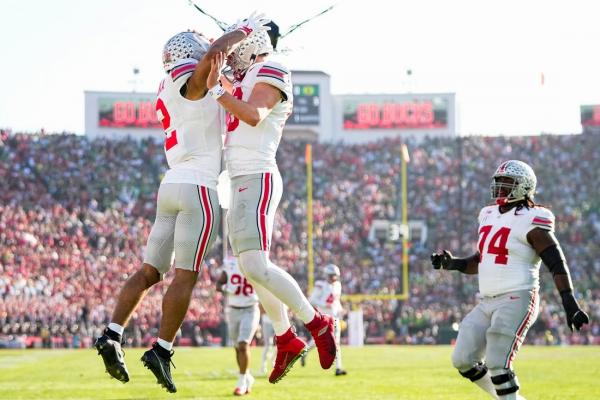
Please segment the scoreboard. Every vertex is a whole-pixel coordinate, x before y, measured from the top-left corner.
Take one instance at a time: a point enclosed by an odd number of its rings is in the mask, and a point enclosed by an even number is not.
[[[580,107],[581,123],[585,127],[600,127],[600,105],[583,105]]]
[[[423,99],[387,99],[383,97],[372,101],[351,99],[344,102],[343,121],[344,129],[360,130],[369,129],[427,129],[446,128],[448,124],[448,99],[441,97],[434,97]]]
[[[294,103],[292,111],[284,127],[284,137],[290,140],[306,140],[310,141],[360,143],[395,137],[456,136],[456,108],[454,93],[348,94],[332,95],[330,85],[330,76],[321,71],[292,71]],[[160,141],[164,140],[165,135],[156,115],[156,97],[155,93],[85,91],[85,134],[90,137],[106,137],[117,138],[127,136],[135,138],[153,137]],[[600,109],[596,106],[582,106],[582,124],[600,124]]]
[[[164,132],[158,120],[155,108],[156,95],[152,93],[122,92],[101,92],[85,91],[85,134],[90,137],[107,137],[116,138],[128,136],[135,138],[153,137],[159,140],[164,140]]]
[[[162,128],[158,120],[155,109],[155,101],[152,97],[135,99],[120,97],[98,97],[98,124],[100,127],[123,128]]]
[[[321,102],[320,97],[320,88],[319,84],[298,84],[293,86],[293,93],[294,97],[293,104],[293,112],[287,121],[287,125],[320,125],[320,114],[319,110]]]

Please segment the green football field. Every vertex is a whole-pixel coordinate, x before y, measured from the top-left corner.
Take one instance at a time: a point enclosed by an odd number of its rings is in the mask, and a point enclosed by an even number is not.
[[[144,349],[127,349],[125,354],[132,380],[126,384],[113,380],[105,373],[101,359],[93,350],[0,350],[0,399],[218,399],[231,398],[236,380],[234,353],[232,348],[177,348],[174,360],[177,367],[173,372],[178,389],[177,394],[169,394],[156,384],[149,370],[145,369],[139,361]],[[261,348],[253,348],[252,370],[257,378],[253,393],[246,397],[254,399],[482,399],[489,398],[478,388],[460,376],[452,367],[450,361],[451,347],[445,346],[369,346],[362,348],[343,347],[344,366],[349,371],[347,376],[334,377],[333,370],[323,371],[319,366],[316,352],[311,353],[304,369],[298,362],[286,377],[276,385],[269,384],[266,378],[257,375]],[[522,387],[521,394],[528,399],[600,399],[600,347],[541,347],[525,346],[517,358],[515,366]]]

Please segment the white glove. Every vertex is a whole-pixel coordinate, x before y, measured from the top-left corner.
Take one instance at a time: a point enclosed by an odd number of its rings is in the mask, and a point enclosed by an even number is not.
[[[266,15],[263,13],[257,15],[255,10],[249,17],[243,20],[236,23],[236,30],[240,30],[246,33],[248,36],[254,32],[259,31],[267,31],[271,29],[269,26],[264,26],[272,21],[264,16]]]

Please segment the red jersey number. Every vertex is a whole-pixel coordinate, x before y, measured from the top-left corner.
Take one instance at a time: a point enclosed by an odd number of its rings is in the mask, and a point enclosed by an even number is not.
[[[227,132],[233,132],[239,125],[239,119],[232,114],[228,112],[227,113],[226,120],[227,128]],[[232,94],[237,99],[241,100],[243,95],[242,88],[240,87],[236,87]]]
[[[254,292],[252,285],[248,282],[246,278],[238,274],[231,275],[230,283],[234,286],[236,286],[235,292],[234,294],[236,295],[251,296]]]
[[[326,302],[329,306],[330,305],[334,302],[335,299],[333,294],[331,294],[327,297]]]
[[[168,151],[178,143],[177,138],[177,134],[176,130],[170,127],[170,116],[163,101],[160,97],[156,103],[156,108],[157,116],[159,120],[162,124],[166,136],[165,141],[165,150]]]
[[[508,262],[508,250],[506,246],[511,229],[507,227],[502,227],[493,234],[488,244],[487,253],[490,254],[496,255],[494,262],[501,265],[506,265]],[[488,237],[491,232],[492,225],[487,225],[480,228],[479,232],[480,238],[478,246],[480,255],[480,263],[484,253],[484,249]]]

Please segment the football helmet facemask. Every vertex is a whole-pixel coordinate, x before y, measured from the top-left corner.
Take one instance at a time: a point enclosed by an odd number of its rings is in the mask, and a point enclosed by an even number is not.
[[[494,173],[490,187],[491,193],[491,197],[497,204],[501,205],[527,199],[532,199],[535,193],[537,179],[533,170],[528,164],[518,160],[511,160],[501,163]],[[510,178],[513,182],[507,182],[498,178]]]
[[[253,32],[239,44],[231,54],[227,57],[227,64],[232,70],[235,79],[239,81],[243,78],[248,69],[255,61],[257,56],[264,54],[269,54],[273,52],[273,49],[270,38],[266,30],[259,30]],[[230,32],[238,28],[238,24],[234,24],[227,29],[225,33]]]

